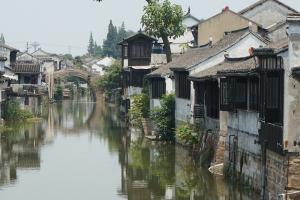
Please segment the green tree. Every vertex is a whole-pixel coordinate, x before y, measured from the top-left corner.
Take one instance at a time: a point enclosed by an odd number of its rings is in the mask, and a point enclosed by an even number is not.
[[[5,44],[5,39],[3,34],[1,32],[0,40],[0,44]]]
[[[119,42],[121,41],[128,36],[127,32],[125,28],[125,23],[123,22],[121,26],[118,28],[118,31],[117,40],[115,41]],[[117,51],[116,53],[117,57],[120,57],[121,55],[121,46],[118,45],[117,47]]]
[[[95,45],[93,37],[93,35],[94,34],[90,33],[90,36],[88,48],[88,52],[90,56],[94,55],[95,46],[93,45]]]
[[[108,31],[106,39],[103,43],[103,53],[105,56],[109,56],[116,57],[116,48],[118,32],[116,27],[113,24],[111,19],[108,27]]]
[[[102,57],[103,55],[103,51],[101,45],[97,45],[96,41],[94,47],[95,48],[94,51],[94,56],[98,57]]]
[[[145,28],[146,32],[151,35],[162,39],[164,44],[167,56],[167,61],[170,62],[172,61],[172,54],[170,46],[169,38],[177,38],[184,33],[184,28],[182,24],[182,20],[184,15],[181,6],[171,4],[169,0],[164,0],[164,2],[160,4],[159,0],[145,0],[149,4],[144,7],[144,14],[142,18],[142,23]],[[95,0],[101,2],[104,0]]]
[[[115,61],[108,69],[105,74],[92,82],[92,86],[97,89],[101,89],[102,90],[110,97],[113,92],[113,90],[117,89],[119,86],[119,80],[122,69],[120,61]]]
[[[72,54],[65,54],[64,57],[66,59],[73,60],[73,58]]]
[[[182,23],[182,21],[184,14],[182,10],[181,6],[173,4],[168,0],[164,0],[163,2],[159,2],[159,0],[151,0],[144,8],[144,13],[142,17],[142,24],[145,30],[148,34],[162,39],[163,41],[167,57],[167,62],[171,62],[172,60],[169,38],[175,39],[183,35],[185,29]]]

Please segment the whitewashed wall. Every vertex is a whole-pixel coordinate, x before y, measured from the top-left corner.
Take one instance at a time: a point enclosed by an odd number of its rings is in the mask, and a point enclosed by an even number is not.
[[[289,39],[289,48],[288,52],[285,52],[279,55],[283,57],[284,61],[285,72],[284,95],[284,141],[288,141],[288,146],[285,148],[291,152],[300,152],[300,146],[294,146],[294,142],[300,142],[300,84],[300,80],[291,76],[292,69],[300,66],[300,23],[296,24],[290,24],[289,31],[290,38]]]

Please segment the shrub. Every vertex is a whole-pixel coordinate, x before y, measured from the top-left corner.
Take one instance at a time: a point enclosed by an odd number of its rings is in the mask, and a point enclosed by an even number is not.
[[[197,144],[199,141],[199,139],[197,131],[192,128],[189,124],[185,124],[176,129],[176,136],[178,139],[186,144],[192,145],[193,144]]]
[[[26,110],[22,110],[20,107],[19,103],[15,101],[11,100],[7,101],[6,101],[4,105],[3,116],[4,120],[9,121],[7,122],[21,121],[25,121],[25,120],[33,117],[33,114],[30,112]]]
[[[164,95],[160,100],[160,102],[161,106],[159,107],[154,108],[151,112],[151,118],[153,121],[157,129],[156,131],[157,137],[158,137],[163,140],[174,140],[175,116],[175,98],[173,94],[168,94],[170,95]]]
[[[55,94],[54,95],[54,99],[57,100],[62,100],[63,98],[63,90],[61,86],[59,84],[56,88]]]
[[[148,118],[149,116],[150,104],[149,100],[149,96],[147,94],[141,93],[143,94],[132,96],[132,105],[129,111],[129,117],[131,124],[135,127],[141,128],[143,118]]]

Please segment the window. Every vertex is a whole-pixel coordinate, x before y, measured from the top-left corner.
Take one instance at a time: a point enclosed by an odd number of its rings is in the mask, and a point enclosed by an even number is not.
[[[204,109],[206,112],[206,116],[217,119],[218,117],[219,119],[219,89],[218,82],[216,81],[206,81],[204,82],[194,82],[195,88],[195,101],[194,114],[195,118],[203,118],[204,116]]]
[[[150,73],[150,70],[136,70],[132,69],[131,71],[130,78],[130,86],[139,87],[141,87],[142,88],[144,84],[144,78],[146,74]]]
[[[220,106],[221,110],[226,111],[231,111],[235,109],[256,110],[258,110],[259,92],[259,83],[258,78],[253,76],[254,77],[229,77],[221,79],[220,90]]]
[[[208,83],[207,81],[205,96],[205,102],[206,112],[207,116],[213,118],[218,119],[219,117],[219,91],[218,82],[216,81],[209,81]]]
[[[188,79],[188,72],[177,72],[175,73],[176,87],[176,95],[178,98],[189,99],[190,99],[190,81]]]
[[[148,45],[142,42],[137,42],[132,45],[131,54],[131,56],[134,58],[146,58],[151,56],[151,54],[150,49]]]
[[[157,99],[162,97],[166,92],[166,86],[165,79],[163,78],[154,78],[156,79],[151,79],[151,96],[153,99]]]
[[[233,79],[229,77],[230,78],[225,78],[221,79],[220,86],[220,109],[224,111],[229,111],[233,110],[234,106],[233,104],[234,90],[234,84]]]
[[[247,78],[236,78],[235,81],[235,88],[234,95],[235,99],[234,104],[235,102],[235,108],[240,109],[247,109]]]
[[[204,107],[205,87],[205,84],[202,82],[194,82],[195,96],[194,114],[194,118],[197,119],[205,118],[204,117],[205,110]]]
[[[195,104],[202,105],[204,104],[204,98],[205,88],[205,84],[202,82],[194,82],[195,94]]]
[[[260,103],[261,109],[261,116],[266,122],[278,124],[282,124],[283,122],[283,95],[284,90],[283,85],[284,74],[282,69],[282,71],[280,71],[274,72],[276,71],[263,72],[261,75],[261,95],[260,93],[261,99],[261,105]]]

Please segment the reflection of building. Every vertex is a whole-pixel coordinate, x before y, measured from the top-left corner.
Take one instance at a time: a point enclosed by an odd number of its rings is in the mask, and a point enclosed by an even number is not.
[[[17,178],[17,169],[36,169],[40,168],[40,148],[44,141],[44,136],[45,134],[42,128],[42,124],[36,124],[26,128],[16,128],[12,134],[2,134],[0,144],[0,187],[3,185],[7,185],[13,183]]]

